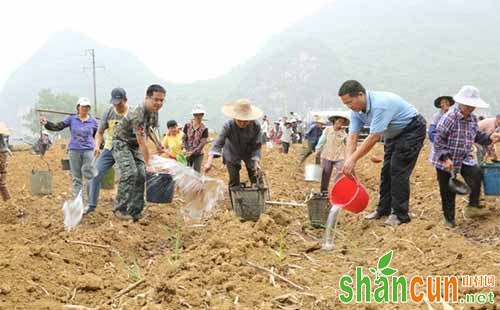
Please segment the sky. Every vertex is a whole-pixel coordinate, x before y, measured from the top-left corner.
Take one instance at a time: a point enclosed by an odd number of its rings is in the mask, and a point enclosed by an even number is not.
[[[51,33],[64,30],[72,30],[82,32],[105,46],[130,50],[134,54],[159,77],[174,82],[189,82],[217,77],[225,73],[254,55],[274,35],[279,33],[303,18],[313,13],[334,0],[223,0],[201,1],[188,0],[140,1],[51,0],[37,1],[17,0],[0,2],[0,36],[2,43],[2,50],[0,60],[0,89],[13,71],[31,57],[44,43]]]

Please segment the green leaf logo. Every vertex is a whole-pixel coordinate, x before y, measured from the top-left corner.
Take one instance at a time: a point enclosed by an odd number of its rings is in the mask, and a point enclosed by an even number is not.
[[[387,277],[392,275],[398,272],[398,270],[390,267],[388,267],[392,259],[393,251],[394,250],[391,250],[381,257],[380,258],[378,262],[377,269],[371,268],[369,268],[369,271],[376,275],[376,279],[378,280],[381,276]]]
[[[387,267],[390,263],[392,259],[392,257],[393,251],[391,250],[380,258],[378,262],[378,269],[383,269]]]

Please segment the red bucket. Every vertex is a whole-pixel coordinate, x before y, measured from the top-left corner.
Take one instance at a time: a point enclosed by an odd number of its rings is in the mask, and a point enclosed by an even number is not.
[[[354,213],[359,213],[364,210],[367,206],[369,201],[369,197],[367,192],[363,185],[359,183],[357,179],[345,176],[342,176],[333,186],[330,192],[330,201],[332,205],[338,205],[344,209]]]

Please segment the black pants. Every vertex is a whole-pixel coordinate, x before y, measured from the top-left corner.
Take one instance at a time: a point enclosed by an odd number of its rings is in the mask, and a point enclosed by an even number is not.
[[[436,169],[437,173],[437,178],[439,185],[442,204],[442,208],[445,219],[449,221],[454,221],[455,217],[455,198],[456,194],[449,189],[449,180],[451,176],[449,172],[438,169]],[[482,170],[476,166],[472,166],[462,165],[460,173],[471,189],[469,196],[469,206],[478,207],[481,188],[482,176]]]
[[[283,152],[284,154],[288,154],[290,145],[290,143],[286,142],[281,142],[283,148]]]
[[[226,167],[228,171],[229,177],[229,188],[240,185],[240,178],[241,162],[237,163],[234,163],[226,162]],[[245,159],[247,160],[243,160],[245,164],[246,168],[250,181],[252,184],[257,183],[258,178],[257,177],[255,170],[254,163],[251,159]],[[262,183],[262,179],[259,178],[259,182]]]
[[[377,211],[383,215],[395,214],[403,223],[411,221],[408,214],[409,208],[410,184],[409,180],[416,163],[426,135],[426,120],[419,114],[408,124],[400,134],[393,138],[385,139],[384,150],[384,163],[381,171],[380,192],[379,203]]]
[[[193,167],[194,170],[198,172],[202,171],[201,170],[201,165],[203,161],[204,156],[203,154],[199,154],[197,155],[193,155],[187,158],[187,163],[188,167]]]

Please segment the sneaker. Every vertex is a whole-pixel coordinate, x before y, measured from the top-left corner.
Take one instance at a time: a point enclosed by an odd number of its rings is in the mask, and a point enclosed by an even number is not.
[[[456,227],[456,224],[454,220],[450,220],[444,219],[443,221],[443,225],[444,224],[446,228],[452,229]]]
[[[96,207],[94,206],[88,206],[88,207],[84,209],[83,215],[88,215],[90,213],[95,211]]]
[[[368,220],[374,220],[379,219],[385,216],[388,216],[383,214],[382,214],[377,211],[374,211],[366,215],[365,216],[364,218]]]
[[[392,226],[398,226],[403,223],[395,214],[391,214],[388,218],[384,223],[385,225]]]
[[[466,207],[464,210],[464,215],[469,218],[480,217],[485,216],[489,214],[489,211],[483,208],[475,207]]]
[[[116,217],[121,220],[130,221],[128,220],[133,220],[133,218],[130,214],[126,213],[123,212],[119,210],[116,210],[113,212]]]

